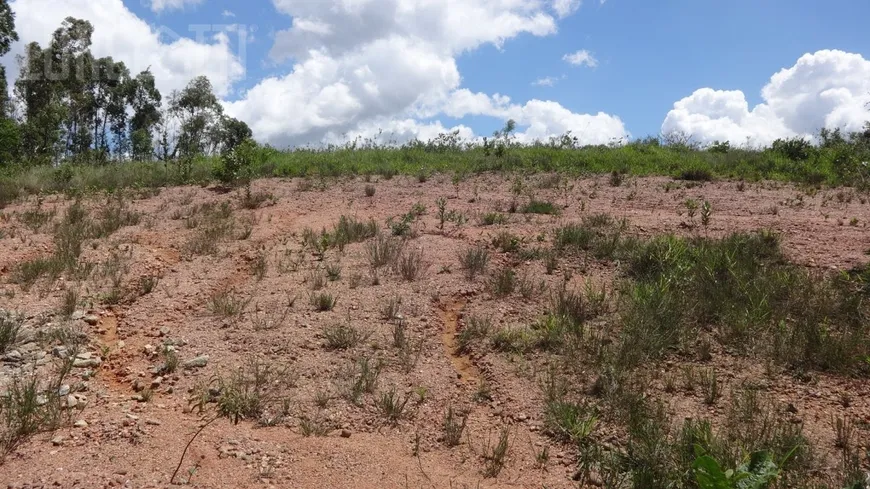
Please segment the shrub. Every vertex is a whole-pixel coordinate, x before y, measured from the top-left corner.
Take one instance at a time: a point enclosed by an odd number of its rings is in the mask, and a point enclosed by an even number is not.
[[[10,313],[0,310],[0,354],[5,353],[7,349],[15,343],[23,318],[17,317]]]
[[[402,253],[400,253],[395,265],[396,270],[404,280],[411,282],[416,280],[422,275],[425,268],[425,264],[423,260],[423,250],[409,250]]]
[[[512,294],[516,286],[516,275],[514,271],[506,268],[495,273],[490,282],[490,287],[494,296],[500,298],[502,298]]]
[[[473,280],[479,274],[484,273],[488,265],[490,257],[489,253],[486,249],[478,246],[467,249],[459,253],[459,259],[461,267],[466,271],[466,276],[469,280]]]
[[[366,250],[370,264],[373,269],[377,269],[394,263],[399,257],[403,247],[403,242],[398,239],[389,237],[382,234],[377,234],[373,240],[367,243]]]
[[[326,342],[325,347],[330,350],[342,350],[355,347],[369,338],[370,333],[366,333],[351,325],[343,323],[324,327],[323,331],[323,335]]]
[[[554,203],[547,201],[539,201],[533,199],[522,208],[522,213],[533,214],[556,215],[560,212]]]

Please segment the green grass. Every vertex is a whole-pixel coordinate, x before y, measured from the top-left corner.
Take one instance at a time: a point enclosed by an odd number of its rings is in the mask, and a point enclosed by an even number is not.
[[[870,372],[870,335],[867,285],[864,279],[868,272],[864,268],[838,274],[813,272],[787,262],[781,253],[778,235],[762,230],[755,233],[736,233],[721,239],[687,238],[663,236],[638,244],[627,253],[626,272],[631,279],[621,291],[622,349],[626,361],[633,364],[660,357],[668,352],[683,350],[692,344],[700,328],[711,326],[717,330],[720,341],[738,353],[763,355],[778,363],[795,368],[809,368],[857,375]]]
[[[485,272],[490,260],[489,252],[484,247],[476,246],[460,251],[458,255],[460,264],[465,273],[468,280],[473,280],[476,276]]]
[[[322,333],[325,341],[325,347],[330,350],[344,350],[353,348],[367,340],[371,334],[358,329],[350,324],[341,323],[332,325],[325,326]]]
[[[554,203],[547,201],[541,201],[533,199],[522,208],[522,212],[528,214],[534,214],[555,215],[559,214],[559,210]]]
[[[764,179],[830,185],[870,183],[870,171],[859,163],[868,160],[869,146],[864,140],[831,144],[820,148],[811,148],[808,154],[794,155],[780,149],[707,151],[680,144],[666,145],[656,139],[648,138],[619,146],[560,147],[559,143],[509,147],[503,152],[493,153],[481,147],[466,149],[461,145],[444,145],[416,142],[399,147],[368,145],[362,149],[350,145],[325,149],[298,149],[289,151],[261,148],[250,169],[252,177],[331,177],[347,175],[381,175],[386,178],[394,175],[469,174],[497,171],[526,172],[562,172],[572,175],[621,173],[627,170],[633,176],[663,175],[695,181],[719,178],[728,178],[755,181]],[[219,158],[196,158],[188,168],[173,162],[132,162],[104,165],[64,164],[57,167],[5,165],[0,176],[0,204],[30,194],[57,192],[76,194],[91,191],[113,191],[123,188],[153,188],[187,184],[201,184],[211,181]]]

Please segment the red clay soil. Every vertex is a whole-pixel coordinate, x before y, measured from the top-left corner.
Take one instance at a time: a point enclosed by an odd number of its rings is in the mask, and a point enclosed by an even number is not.
[[[505,212],[514,198],[512,175],[482,175],[454,184],[444,175],[422,182],[402,177],[372,182],[377,193],[367,198],[360,177],[326,181],[323,189],[304,190],[298,180],[272,179],[253,182],[252,191],[272,193],[275,203],[250,211],[239,207],[240,191],[221,193],[212,188],[178,187],[131,199],[131,207],[143,215],[141,222],[87,245],[81,261],[104,264],[114,253],[127,269],[123,276],[124,301],[109,308],[103,298],[111,286],[98,265],[88,279],[38,283],[27,290],[11,281],[17,263],[52,252],[50,225],[33,233],[16,216],[35,207],[35,198],[6,207],[0,225],[0,308],[25,314],[29,331],[50,331],[66,321],[57,315],[66,288],[79,289],[84,312],[100,316],[95,325],[80,319],[69,322],[88,336],[84,350],[103,360],[97,368],[76,368],[67,382],[80,394],[76,407],[69,410],[69,424],[55,432],[37,435],[8,456],[0,469],[0,487],[167,487],[187,443],[213,414],[190,409],[188,400],[197,384],[234,371],[251,359],[288,369],[280,380],[286,414],[273,427],[221,419],[209,424],[190,445],[175,481],[203,488],[284,487],[288,488],[575,487],[576,452],[543,434],[543,396],[537,379],[547,361],[479,349],[459,356],[455,339],[469,315],[489,316],[496,328],[530,323],[547,309],[547,298],[493,297],[483,277],[469,282],[461,271],[457,253],[474,243],[488,244],[495,233],[506,229],[535,246],[539,235],[583,216],[600,212],[629,221],[628,234],[643,236],[664,233],[723,235],[736,231],[770,228],[780,231],[788,258],[809,267],[845,269],[868,261],[870,209],[863,195],[844,188],[810,193],[786,184],[719,182],[690,187],[666,178],[629,179],[619,187],[610,187],[607,177],[563,181],[555,188],[540,188],[544,175],[523,180],[539,200],[553,200],[562,211],[559,216],[510,214],[508,225],[482,226],[479,217],[497,209]],[[831,416],[844,416],[870,425],[870,385],[867,381],[822,375],[803,383],[786,374],[766,375],[760,361],[715,352],[712,361],[725,388],[751,376],[763,377],[772,397],[790,404],[821,453],[835,453]],[[428,209],[413,226],[419,234],[406,245],[422,251],[428,269],[418,281],[407,282],[391,271],[381,271],[374,286],[363,242],[327,252],[322,263],[301,245],[304,228],[329,229],[344,215],[380,222],[409,211],[419,201]],[[184,224],[197,205],[231,201],[238,230],[247,218],[253,225],[249,238],[221,241],[216,255],[188,255],[184,245],[199,231]],[[520,262],[491,248],[490,271],[505,265],[554,288],[565,279],[579,287],[586,278],[611,286],[612,268],[595,263],[563,261],[557,274],[547,275],[540,260]],[[340,398],[344,373],[360,355],[384,361],[376,394],[364,394],[358,406]],[[308,301],[315,268],[340,263],[341,276],[324,287],[339,299],[333,311],[317,313]],[[658,382],[650,388],[667,399],[671,416],[717,417],[717,411],[690,393],[665,394]],[[348,322],[371,335],[360,345],[346,351],[324,349],[323,327]],[[511,431],[506,465],[496,477],[485,477],[483,452],[504,427]],[[208,354],[205,367],[181,368],[152,384],[162,344],[174,344],[182,363]],[[399,296],[412,358],[393,346],[393,325],[381,316],[386,302]],[[458,447],[446,447],[441,423],[449,405],[468,415],[466,432]],[[223,319],[208,310],[211,297],[226,290],[249,302],[241,317]],[[394,424],[381,415],[377,401],[391,388],[410,398],[404,415]],[[690,227],[683,203],[689,198],[710,201],[714,210],[709,228]],[[439,231],[435,202],[441,197],[470,220],[461,226],[449,222]],[[332,428],[326,437],[303,436],[299,420],[307,415]],[[41,209],[55,209],[57,222],[70,201],[62,196],[47,196]],[[24,367],[6,361],[0,369],[0,387]],[[159,283],[149,294],[137,294],[141,277],[160,276]],[[252,272],[261,253],[268,266],[261,281]],[[858,428],[859,444],[870,446],[870,432]],[[547,446],[551,459],[542,465],[535,458]],[[88,207],[104,204],[106,197],[85,199]],[[42,342],[24,348],[37,359]],[[316,405],[326,393],[333,397],[323,409]],[[489,396],[480,399],[480,384],[488,386]],[[153,396],[141,403],[142,387]],[[663,372],[680,368],[666,361]]]

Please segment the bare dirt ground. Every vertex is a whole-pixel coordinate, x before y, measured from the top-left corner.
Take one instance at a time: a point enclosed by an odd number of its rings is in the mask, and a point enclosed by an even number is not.
[[[40,332],[65,325],[82,331],[87,339],[82,350],[98,361],[81,363],[67,380],[75,397],[67,425],[55,432],[38,435],[9,455],[0,469],[2,487],[167,487],[187,443],[213,412],[191,410],[189,400],[196,385],[219,375],[227,376],[254,359],[285,371],[279,378],[282,412],[269,412],[266,421],[219,419],[205,427],[189,447],[176,480],[204,488],[285,487],[385,488],[454,487],[575,487],[576,452],[543,434],[543,397],[537,375],[548,367],[544,356],[498,353],[482,346],[460,356],[456,336],[470,316],[489,316],[496,329],[532,322],[547,310],[547,294],[528,300],[516,294],[496,299],[482,276],[470,282],[460,269],[457,254],[474,243],[489,246],[492,271],[508,265],[522,275],[556,288],[567,277],[573,287],[590,278],[612,289],[613,265],[564,259],[550,276],[540,260],[522,260],[491,247],[491,238],[503,229],[525,238],[527,247],[546,244],[554,227],[597,212],[628,220],[628,235],[707,233],[712,236],[767,227],[780,231],[788,258],[810,267],[843,269],[868,262],[870,206],[851,190],[824,190],[811,194],[787,184],[719,182],[690,186],[664,178],[629,179],[619,187],[610,186],[606,176],[547,185],[544,175],[523,180],[539,199],[555,202],[560,215],[509,214],[514,177],[487,174],[455,183],[443,175],[421,182],[404,176],[367,183],[361,178],[330,180],[307,190],[299,180],[270,179],[253,182],[253,191],[270,193],[275,200],[251,211],[238,206],[241,191],[221,192],[213,188],[179,187],[131,198],[130,207],[143,215],[138,225],[122,228],[107,238],[88,241],[80,261],[98,264],[87,279],[38,283],[26,290],[11,280],[17,263],[52,252],[51,226],[31,231],[16,216],[36,206],[36,197],[5,208],[0,224],[0,309],[20,312],[27,318],[12,358],[7,354],[0,368],[0,387],[34,363],[47,370],[55,354],[50,345],[32,339]],[[870,446],[870,382],[820,374],[803,383],[783,373],[765,377],[770,395],[794,407],[794,413],[822,454],[835,452],[831,416],[847,416],[857,422],[859,445]],[[380,223],[409,211],[416,202],[427,206],[405,248],[422,250],[426,270],[418,280],[408,281],[385,268],[374,281],[363,242],[327,250],[322,261],[301,244],[304,228],[329,229],[344,215]],[[189,253],[189,242],[201,230],[187,223],[201,205],[211,202],[232,204],[237,233],[219,243],[216,254]],[[383,362],[375,393],[363,393],[356,405],[342,397],[348,370],[359,357]],[[719,413],[692,392],[669,393],[657,384],[650,388],[668,400],[669,412],[678,421],[687,416],[716,418]],[[758,361],[715,351],[712,361],[726,387],[765,369]],[[347,350],[327,350],[324,327],[347,323],[371,336]],[[327,265],[340,266],[340,278],[326,281],[322,290],[338,297],[334,309],[318,313],[309,301],[313,286]],[[709,229],[688,229],[684,200],[707,199],[714,207]],[[509,448],[503,470],[487,478],[485,452],[495,444],[502,428],[509,428]],[[449,406],[468,416],[460,445],[448,448],[441,425]],[[391,390],[410,399],[395,423],[381,414],[380,397]],[[469,221],[439,229],[435,203],[440,197]],[[222,317],[209,307],[221,292],[244,303],[244,313]],[[104,298],[113,285],[101,263],[119,262],[121,299],[110,307]],[[164,344],[173,346],[181,363],[173,373],[156,373]],[[79,290],[79,311],[67,320],[57,312],[67,289]],[[71,201],[63,196],[46,196],[40,205],[58,220]],[[482,226],[480,216],[499,209],[509,218],[506,224]],[[326,436],[303,436],[303,419],[328,429]],[[405,348],[396,348],[393,334],[397,321],[407,325]],[[384,318],[385,306],[397,297],[398,318]],[[142,292],[143,277],[160,277],[150,293]],[[101,206],[106,197],[86,197],[86,207]],[[373,196],[364,195],[367,184],[377,189]],[[599,437],[607,438],[608,426],[601,425]],[[548,446],[549,460],[536,457]],[[680,367],[667,362],[662,371]]]

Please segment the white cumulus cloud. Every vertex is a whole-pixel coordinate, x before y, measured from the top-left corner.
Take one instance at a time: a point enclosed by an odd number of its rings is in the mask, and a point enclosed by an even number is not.
[[[776,139],[796,136],[811,137],[821,128],[842,128],[847,131],[860,131],[869,116],[866,107],[870,99],[870,62],[860,55],[836,50],[822,50],[803,55],[794,66],[784,69],[773,75],[761,91],[762,103],[750,108],[743,92],[718,90],[703,88],[676,103],[663,122],[662,129],[664,133],[678,131],[687,133],[703,144],[726,140],[736,144],[767,145]]]
[[[563,18],[574,13],[579,9],[582,3],[582,0],[553,0],[553,9],[560,18]]]
[[[507,41],[520,35],[545,36],[557,33],[557,19],[574,12],[581,3],[575,0],[321,0],[272,0],[277,10],[287,16],[290,27],[277,33],[269,57],[276,63],[290,63],[286,74],[263,79],[237,100],[224,103],[229,114],[247,121],[258,139],[280,146],[332,140],[343,135],[374,136],[380,130],[400,140],[415,135],[424,139],[448,129],[437,118],[480,114],[504,120],[514,118],[521,126],[522,134],[530,137],[568,129],[589,134],[591,142],[608,139],[601,134],[625,134],[621,121],[610,116],[575,114],[554,102],[532,101],[521,107],[498,95],[474,94],[462,89],[456,58],[487,43],[502,48]],[[464,136],[473,136],[467,126],[456,126]]]
[[[573,65],[580,66],[584,65],[590,68],[594,68],[598,66],[598,61],[590,51],[584,49],[563,56],[563,60]]]
[[[203,40],[198,42],[186,36],[197,37],[197,32],[174,33],[165,29],[155,29],[131,12],[121,0],[64,0],[61,7],[56,0],[14,0],[10,5],[16,16],[16,29],[21,39],[2,60],[12,80],[18,76],[18,66],[14,56],[23,53],[25,44],[36,41],[45,47],[50,41],[52,34],[68,16],[90,21],[94,28],[92,51],[96,57],[111,56],[116,60],[123,61],[134,74],[149,67],[155,76],[158,87],[166,96],[171,89],[183,88],[194,76],[207,75],[212,82],[217,93],[222,96],[229,94],[233,84],[244,76],[245,70],[241,60],[233,53],[226,33],[202,33]]]
[[[552,87],[559,81],[559,78],[550,76],[540,78],[531,83],[533,86]]]
[[[151,0],[151,9],[155,12],[161,12],[167,10],[174,10],[183,9],[190,6],[194,6],[202,3],[205,0]]]

